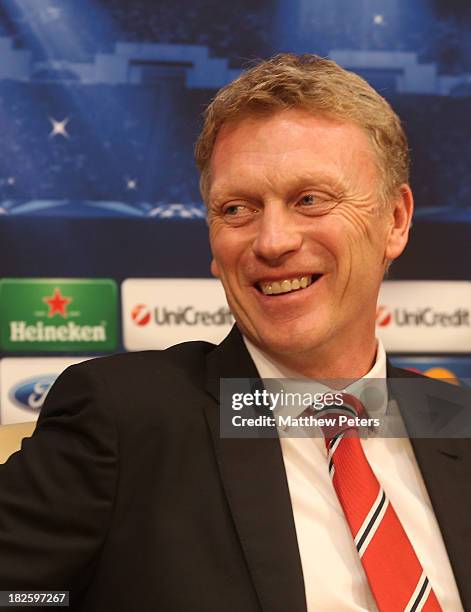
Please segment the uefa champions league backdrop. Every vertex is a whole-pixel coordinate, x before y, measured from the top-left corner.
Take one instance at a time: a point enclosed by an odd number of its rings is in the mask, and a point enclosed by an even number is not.
[[[470,254],[471,196],[471,4],[466,0],[233,0],[1,0],[0,17],[0,423],[34,420],[54,379],[65,366],[89,357],[121,350],[156,348],[195,338],[219,341],[231,327],[232,318],[217,280],[210,279],[207,231],[192,150],[201,120],[201,112],[216,90],[234,78],[249,61],[282,51],[313,52],[327,56],[364,76],[390,101],[404,121],[413,154],[412,183],[417,203],[411,244],[382,287],[378,308],[378,332],[397,363],[464,384],[471,376],[471,311]]]

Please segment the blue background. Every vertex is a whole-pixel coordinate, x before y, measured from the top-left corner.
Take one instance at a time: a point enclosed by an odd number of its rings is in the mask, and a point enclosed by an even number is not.
[[[209,251],[204,214],[192,152],[201,121],[202,111],[217,89],[231,80],[251,61],[280,51],[313,52],[332,57],[363,75],[390,101],[405,123],[413,157],[412,180],[417,210],[411,242],[405,255],[392,267],[392,279],[469,279],[471,204],[471,35],[471,5],[457,0],[271,0],[223,2],[212,0],[2,0],[0,14],[0,277],[113,277],[119,282],[128,277],[209,277]]]

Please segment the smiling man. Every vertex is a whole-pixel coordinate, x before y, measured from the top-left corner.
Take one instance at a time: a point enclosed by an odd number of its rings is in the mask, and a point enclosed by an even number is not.
[[[413,206],[412,194],[408,184],[408,146],[399,121],[389,105],[361,78],[340,68],[332,62],[315,57],[280,56],[249,71],[219,94],[208,110],[207,121],[197,147],[197,159],[202,175],[202,189],[207,201],[214,274],[220,277],[239,327],[248,339],[284,364],[307,376],[360,377],[368,372],[376,355],[375,316],[379,285],[390,262],[401,254],[407,242]]]
[[[223,281],[229,303],[240,328],[247,338],[282,363],[300,373],[313,377],[360,377],[370,369],[376,353],[375,316],[379,286],[389,261],[395,259],[405,247],[412,211],[412,196],[407,183],[400,184],[387,202],[382,202],[382,181],[377,156],[365,130],[352,122],[311,112],[302,108],[276,109],[266,116],[233,120],[222,128],[215,143],[209,167],[210,181],[208,197],[210,234],[213,257],[212,272]]]
[[[353,388],[367,379],[420,378],[391,367],[375,334],[376,301],[383,275],[406,246],[414,204],[408,182],[408,148],[400,121],[386,101],[361,78],[318,56],[284,54],[255,66],[219,92],[209,107],[196,149],[203,197],[207,203],[213,274],[221,279],[237,325],[218,347],[204,342],[188,342],[163,351],[127,354],[88,361],[68,369],[50,390],[32,438],[0,470],[0,590],[69,589],[72,610],[87,612],[120,611],[202,612],[427,611],[471,609],[471,587],[469,582],[471,449],[468,440],[377,438],[361,440],[357,436],[295,437],[274,429],[271,436],[257,439],[221,437],[220,379],[301,378],[308,389],[315,379],[348,379],[356,383],[341,394],[352,414],[361,415],[375,407],[362,406]],[[414,401],[386,397],[385,410],[399,411],[406,425],[421,406]],[[443,408],[434,402],[432,413],[425,401],[426,417]]]
[[[391,262],[402,253],[407,243],[413,210],[407,141],[399,120],[389,104],[361,78],[320,57],[283,55],[257,65],[220,91],[207,110],[205,124],[195,151],[208,212],[213,274],[221,279],[245,346],[261,377],[330,379],[331,386],[364,378],[386,379],[388,367],[383,346],[375,338],[376,307],[380,284]],[[304,578],[308,610],[341,609],[441,609],[435,591],[444,609],[462,609],[446,549],[409,440],[365,440],[361,449],[348,449],[346,440],[328,455],[336,471],[332,482],[326,477],[324,440],[298,439],[294,435],[281,437],[280,444],[289,490]],[[366,502],[364,471],[374,472],[374,502]],[[356,543],[363,533],[372,539],[367,553],[354,551],[351,535]],[[357,474],[344,476],[334,460],[358,466]],[[411,517],[418,513],[426,517],[427,531],[419,530]],[[385,511],[380,504],[394,500],[376,527],[372,517]],[[373,523],[366,527],[355,525],[355,512]],[[406,566],[415,567],[410,578],[402,571]],[[399,540],[405,545],[390,554]],[[354,486],[363,493],[349,493]]]

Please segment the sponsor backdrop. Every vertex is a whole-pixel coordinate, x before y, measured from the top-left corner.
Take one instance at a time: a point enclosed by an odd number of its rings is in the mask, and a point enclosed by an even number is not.
[[[4,352],[78,352],[82,353],[91,351],[104,352],[116,350],[118,343],[117,298],[116,283],[109,279],[16,279],[0,279],[0,346]]]
[[[205,340],[217,344],[229,332],[234,320],[228,307],[221,283],[215,279],[126,279],[122,285],[123,344],[127,350],[136,350],[158,348],[165,348],[174,344],[190,340]]]
[[[0,423],[5,424],[36,420],[48,391],[59,374],[67,367],[83,360],[85,358],[66,358],[56,357],[36,358],[25,357],[21,358],[6,358],[0,361]]]
[[[382,284],[377,312],[377,333],[390,352],[448,352],[469,353],[471,345],[471,282],[389,281]]]
[[[460,385],[471,386],[471,380],[470,376],[471,368],[471,358],[467,357],[461,357],[457,358],[451,357],[421,356],[394,356],[392,359],[393,364],[399,367],[405,368],[431,377],[445,380],[450,383]]]
[[[251,60],[282,51],[313,52],[330,57],[367,78],[391,102],[405,122],[413,155],[412,183],[417,204],[410,246],[393,268],[379,295],[377,331],[397,364],[462,384],[471,377],[471,298],[470,269],[471,185],[471,120],[471,4],[447,0],[239,0],[227,4],[216,0],[79,0],[34,2],[5,0],[0,5],[0,359],[0,423],[35,419],[53,379],[70,363],[115,351],[159,348],[190,339],[219,342],[233,321],[218,281],[210,278],[207,227],[191,153],[205,104]]]

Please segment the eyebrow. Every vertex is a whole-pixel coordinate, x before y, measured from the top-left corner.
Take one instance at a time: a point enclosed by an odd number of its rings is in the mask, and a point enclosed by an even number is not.
[[[312,172],[304,173],[292,176],[284,186],[284,191],[292,194],[304,190],[308,184],[313,187],[317,184],[321,186],[327,186],[335,190],[340,191],[344,191],[344,183],[338,176],[334,176],[327,172],[314,171]],[[217,204],[219,201],[229,199],[255,199],[253,191],[244,184],[239,185],[221,185],[209,190],[209,200],[210,204]],[[257,195],[256,199],[259,199]]]

